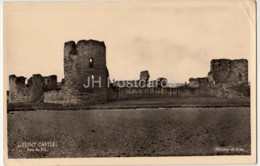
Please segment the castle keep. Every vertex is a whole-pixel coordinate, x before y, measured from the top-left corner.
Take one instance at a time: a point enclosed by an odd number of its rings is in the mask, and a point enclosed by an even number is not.
[[[81,40],[76,43],[73,41],[69,41],[64,44],[64,78],[61,82],[57,82],[57,76],[55,75],[44,77],[39,74],[35,74],[26,82],[26,78],[22,76],[18,77],[14,75],[9,75],[9,86],[8,99],[10,103],[27,102],[40,102],[66,104],[97,104],[119,99],[159,97],[199,97],[203,96],[212,97],[242,97],[249,96],[250,89],[248,83],[248,61],[245,59],[234,60],[224,59],[215,59],[211,61],[210,70],[207,77],[193,78],[189,78],[189,84],[184,84],[178,87],[171,87],[167,86],[167,78],[161,78],[149,81],[150,75],[147,70],[141,71],[139,80],[127,80],[110,82],[109,77],[109,73],[106,64],[106,47],[103,41],[89,40]],[[128,83],[134,85],[129,88]]]
[[[105,43],[93,40],[81,40],[77,42],[77,44],[73,41],[66,42],[64,46],[64,83],[61,90],[57,90],[51,91],[44,93],[44,102],[55,103],[81,104],[94,103],[107,103],[107,97],[108,71],[106,65],[106,48]]]

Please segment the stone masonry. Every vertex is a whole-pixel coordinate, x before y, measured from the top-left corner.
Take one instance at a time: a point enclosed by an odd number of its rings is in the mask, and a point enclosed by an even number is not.
[[[230,59],[212,59],[210,66],[210,70],[207,77],[190,78],[188,84],[183,87],[167,87],[167,79],[162,77],[149,81],[150,75],[148,70],[140,71],[140,80],[133,80],[113,81],[113,84],[109,80],[109,73],[106,64],[106,47],[103,41],[89,40],[81,40],[76,43],[72,41],[65,42],[64,47],[64,78],[61,82],[57,82],[57,76],[53,75],[44,77],[39,74],[34,74],[26,83],[26,78],[22,76],[18,77],[14,75],[9,75],[9,85],[8,100],[10,103],[27,102],[40,102],[66,104],[96,104],[105,103],[112,100],[133,98],[152,97],[178,97],[183,96],[187,97],[192,96],[205,96],[226,97],[249,96],[250,90],[248,83],[248,61],[244,59],[228,60]],[[134,87],[128,87],[130,83]]]
[[[38,102],[42,100],[43,93],[44,89],[44,84],[43,77],[39,74],[35,74],[28,80],[28,84],[25,84],[26,77],[17,77],[14,75],[10,75],[9,78],[9,101],[10,103],[25,102]]]
[[[248,82],[248,61],[245,59],[238,59],[234,60],[224,59],[215,59],[211,61],[211,68],[209,73],[210,77],[212,77],[215,82],[215,84],[224,83],[244,83]]]
[[[77,44],[73,41],[66,42],[64,46],[64,84],[60,90],[55,91],[51,91],[44,94],[44,102],[61,103],[74,104],[103,103],[107,103],[107,93],[108,75],[108,71],[106,65],[106,48],[104,42],[101,42],[93,40],[81,40],[77,42]]]

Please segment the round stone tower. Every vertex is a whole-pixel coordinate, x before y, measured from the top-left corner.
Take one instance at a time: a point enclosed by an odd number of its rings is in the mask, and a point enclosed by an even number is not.
[[[64,52],[64,71],[65,79],[64,90],[71,93],[74,96],[78,98],[81,103],[107,103],[107,90],[108,74],[106,64],[106,48],[104,42],[100,42],[95,40],[79,40],[76,45],[74,42],[66,42]]]

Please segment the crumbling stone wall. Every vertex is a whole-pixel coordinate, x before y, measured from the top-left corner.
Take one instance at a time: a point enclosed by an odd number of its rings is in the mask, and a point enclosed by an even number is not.
[[[235,98],[238,97],[250,97],[250,86],[246,83],[235,84],[223,83],[224,84],[219,84],[214,87],[215,88],[217,92],[216,96],[219,97]]]
[[[69,41],[64,43],[64,78],[62,82],[57,85],[59,85],[58,90],[54,90],[50,91],[44,93],[44,102],[49,103],[70,104],[76,104],[80,103],[79,95],[78,86],[80,86],[79,81],[77,75],[77,70],[76,65],[78,60],[77,51],[77,46],[75,42],[73,41]]]
[[[158,78],[157,80],[153,80],[149,81],[148,86],[149,87],[167,87],[168,83],[167,79],[162,77]]]
[[[201,78],[190,78],[189,81],[189,87],[195,88],[207,86],[208,82],[208,78],[207,77],[203,77]]]
[[[211,67],[209,75],[211,78],[211,75],[213,79],[215,82],[215,84],[226,83],[235,84],[248,82],[248,61],[245,59],[238,59],[234,60],[224,59],[213,59],[211,62]]]
[[[43,77],[44,81],[44,90],[47,91],[52,90],[56,90],[57,88],[57,76],[55,75],[51,75],[49,76]]]
[[[146,98],[160,98],[179,97],[196,97],[200,95],[200,89],[196,88],[162,88],[158,87],[152,88],[147,87],[145,88],[128,88],[126,87],[122,88],[114,87],[113,91],[109,91],[111,92],[109,93],[115,93],[112,95],[110,94],[109,97],[109,101],[124,99]],[[208,95],[203,94],[206,96],[210,96],[212,94],[206,94]]]
[[[43,90],[44,85],[43,78],[40,74],[34,74],[32,77],[32,86],[29,88],[31,88],[30,91],[31,101],[37,101],[42,100],[43,94],[43,92],[44,88]]]
[[[207,79],[208,77],[208,83],[211,85],[215,85],[215,81],[213,75],[214,74],[210,71],[208,74]]]
[[[28,84],[25,84],[26,77],[17,77],[14,75],[10,75],[9,78],[9,101],[10,103],[25,102],[38,102],[42,100],[43,94],[44,83],[43,78],[40,74],[35,74],[28,80]]]
[[[79,104],[81,102],[78,96],[77,96],[73,94],[72,95],[70,91],[65,91],[63,89],[59,90],[55,90],[49,91],[44,92],[44,102],[47,103],[64,104],[71,104],[71,105],[75,104]]]
[[[107,100],[110,101],[118,100],[119,98],[119,91],[121,89],[112,85],[108,88],[108,93]]]
[[[18,102],[29,101],[29,90],[25,83],[26,78],[24,77],[17,77],[14,75],[10,75],[9,78],[9,102],[12,103]]]
[[[215,86],[209,86],[193,88],[191,87],[182,87],[170,88],[172,87],[165,88],[155,87],[157,88],[152,88],[148,87],[144,88],[136,87],[132,88],[122,87],[124,88],[112,87],[114,88],[109,88],[109,93],[108,100],[111,101],[125,99],[151,98],[165,98],[186,97],[225,97],[229,98],[244,97],[249,97],[250,95],[250,87],[245,83],[243,84],[238,84],[234,85],[226,84],[219,84]]]

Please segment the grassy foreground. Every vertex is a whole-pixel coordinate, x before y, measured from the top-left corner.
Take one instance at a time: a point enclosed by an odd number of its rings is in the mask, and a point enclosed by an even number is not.
[[[136,99],[122,100],[109,102],[105,104],[93,105],[67,105],[47,103],[19,103],[11,104],[13,103],[8,104],[8,111],[23,111],[46,110],[77,110],[98,109],[121,109],[152,108],[181,108],[179,107],[191,108],[200,107],[198,108],[206,107],[204,108],[213,107],[250,107],[250,98],[155,98],[153,99]]]
[[[72,157],[122,157],[145,156],[182,156],[205,155],[235,155],[250,154],[250,107],[223,107],[221,108],[165,108],[155,109],[151,108],[141,109],[110,109],[66,111],[48,111],[44,110],[38,111],[12,111],[8,113],[8,153],[10,158],[33,158]],[[33,141],[41,147],[19,147],[23,143],[32,143]],[[52,147],[43,146],[43,142],[50,142],[56,145]],[[138,102],[133,104],[139,104]]]

